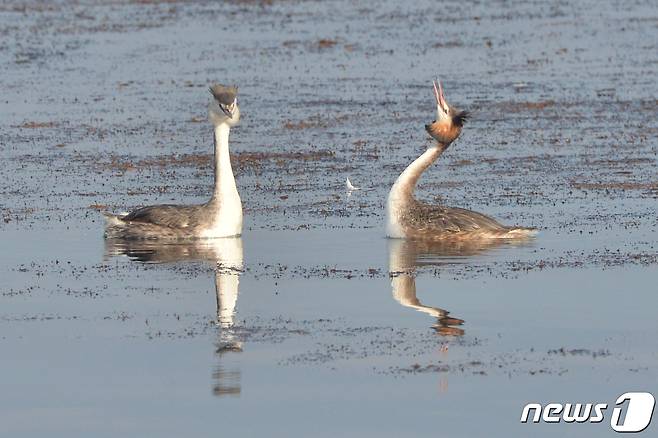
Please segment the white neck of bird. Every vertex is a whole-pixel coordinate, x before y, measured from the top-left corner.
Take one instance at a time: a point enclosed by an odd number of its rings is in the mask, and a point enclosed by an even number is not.
[[[214,198],[221,198],[230,192],[237,192],[236,184],[232,169],[229,150],[229,137],[230,125],[223,123],[216,126],[214,135],[215,145],[215,155],[214,194]]]
[[[399,176],[391,189],[388,200],[399,204],[413,199],[415,188],[419,179],[422,174],[443,152],[447,146],[439,143],[429,148],[408,166]]]

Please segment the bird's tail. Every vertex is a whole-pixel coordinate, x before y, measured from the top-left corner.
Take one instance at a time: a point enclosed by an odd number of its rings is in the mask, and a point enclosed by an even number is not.
[[[512,227],[507,230],[507,232],[501,237],[515,239],[519,239],[536,236],[538,234],[539,230],[535,228],[523,227]]]

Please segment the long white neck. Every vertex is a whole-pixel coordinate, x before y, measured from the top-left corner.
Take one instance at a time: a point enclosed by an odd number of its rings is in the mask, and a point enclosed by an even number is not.
[[[438,144],[429,148],[415,160],[400,174],[389,193],[389,201],[392,198],[399,202],[405,202],[411,200],[413,197],[416,185],[421,175],[445,150],[445,146]]]
[[[386,212],[387,222],[386,227],[388,237],[397,238],[401,238],[405,237],[400,221],[405,209],[414,199],[414,192],[418,181],[423,172],[440,156],[447,147],[440,143],[429,148],[408,166],[399,176],[392,187],[389,193],[386,208]]]
[[[200,235],[200,237],[211,238],[239,236],[242,230],[242,206],[232,169],[228,143],[230,126],[224,123],[215,126],[214,138],[215,142],[215,159],[214,192],[211,200],[206,206],[210,209],[213,215],[212,221]]]
[[[237,189],[235,180],[232,169],[229,151],[229,138],[230,126],[226,124],[220,124],[215,127],[215,163],[214,186],[214,197],[221,199],[232,193],[237,193]]]

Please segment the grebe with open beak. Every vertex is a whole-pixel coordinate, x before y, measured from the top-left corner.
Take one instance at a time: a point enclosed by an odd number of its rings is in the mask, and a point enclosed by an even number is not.
[[[425,240],[466,239],[522,239],[536,234],[536,230],[531,228],[504,226],[492,218],[473,211],[440,205],[432,205],[416,200],[414,193],[417,182],[424,171],[441,156],[444,151],[458,138],[469,113],[457,109],[448,104],[445,100],[441,83],[433,81],[434,93],[437,105],[437,119],[424,127],[436,143],[408,166],[397,179],[389,193],[386,208],[386,226],[387,236],[391,238],[403,238]]]

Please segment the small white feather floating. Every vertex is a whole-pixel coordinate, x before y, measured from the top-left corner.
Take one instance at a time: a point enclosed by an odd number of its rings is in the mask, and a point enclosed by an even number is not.
[[[345,184],[348,191],[360,190],[360,187],[355,187],[351,182],[349,178],[349,177],[346,178],[346,182]]]

